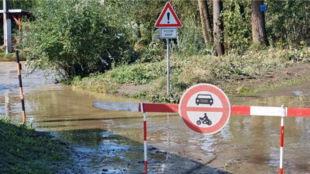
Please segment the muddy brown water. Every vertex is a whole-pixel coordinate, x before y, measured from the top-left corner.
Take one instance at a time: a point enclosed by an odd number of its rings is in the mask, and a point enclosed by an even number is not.
[[[92,101],[140,102],[140,100],[130,99],[108,95],[102,95],[73,91],[70,87],[57,84],[53,84],[53,79],[44,80],[41,73],[35,73],[24,78],[27,120],[27,124],[30,124],[39,131],[49,132],[53,135],[70,143],[77,151],[81,157],[79,161],[87,173],[143,173],[144,168],[143,157],[143,117],[141,113],[107,111],[92,107]],[[148,113],[148,123],[149,173],[251,173],[277,173],[279,169],[280,129],[280,118],[270,117],[231,115],[228,125],[218,133],[206,136],[192,132],[186,127],[178,114],[160,114]],[[284,163],[284,173],[310,173],[310,118],[297,118],[285,118]],[[0,63],[0,116],[8,118],[15,122],[21,122],[22,120],[17,77],[14,63]],[[309,94],[296,90],[292,90],[285,95],[269,97],[230,97],[231,105],[279,106],[284,105],[290,107],[310,107]],[[27,70],[23,70],[24,75]]]

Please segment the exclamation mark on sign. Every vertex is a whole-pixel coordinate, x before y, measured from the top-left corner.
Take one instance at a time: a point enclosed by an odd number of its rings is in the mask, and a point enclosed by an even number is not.
[[[167,22],[169,25],[170,12],[167,12],[167,16],[168,22]]]

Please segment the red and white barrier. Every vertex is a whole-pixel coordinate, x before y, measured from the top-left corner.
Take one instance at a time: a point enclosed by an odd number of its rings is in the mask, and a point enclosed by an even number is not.
[[[310,108],[296,108],[284,107],[282,104],[282,107],[273,107],[251,106],[231,106],[231,114],[238,115],[266,116],[277,116],[281,117],[281,126],[280,151],[279,174],[283,174],[283,156],[284,134],[284,117],[310,117]],[[143,103],[130,103],[108,102],[103,102],[95,101],[92,106],[99,108],[109,110],[124,111],[143,112],[144,130],[144,151],[145,169],[145,173],[147,173],[147,145],[146,112],[152,112],[175,113],[179,112],[179,104],[165,104]],[[216,112],[223,108],[219,108],[213,107],[208,110]],[[202,109],[198,107],[191,107],[192,110],[196,111],[200,111]]]
[[[283,108],[281,107],[272,107],[250,106],[238,106],[235,105],[231,106],[231,114],[236,115],[242,115],[265,116],[278,116],[282,117],[283,115]],[[92,106],[108,110],[127,111],[138,112],[142,112],[140,103],[130,103],[108,102],[103,102],[95,101]],[[143,103],[144,111],[145,112],[155,112],[174,113],[178,113],[179,109],[179,108],[178,104],[161,104],[147,103]],[[310,108],[301,108],[285,107],[287,117],[310,117]],[[218,108],[214,108],[215,111]]]

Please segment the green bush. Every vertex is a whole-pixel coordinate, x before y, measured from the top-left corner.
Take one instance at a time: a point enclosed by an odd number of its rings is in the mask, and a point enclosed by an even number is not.
[[[34,9],[34,14],[35,21],[28,21],[24,26],[24,34],[22,42],[23,50],[27,56],[27,64],[30,68],[47,70],[55,75],[59,75],[66,78],[78,75],[84,77],[95,72],[103,72],[110,67],[119,63],[130,62],[131,60],[124,60],[124,58],[131,59],[131,57],[125,57],[127,48],[126,43],[127,36],[124,31],[124,27],[115,20],[114,8],[110,5],[101,5],[98,0],[85,1],[79,0],[55,0],[51,1],[47,0],[41,0]]]

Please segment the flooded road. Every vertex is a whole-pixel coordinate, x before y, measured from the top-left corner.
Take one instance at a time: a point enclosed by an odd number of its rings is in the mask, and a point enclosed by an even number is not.
[[[92,101],[137,102],[141,100],[123,98],[110,95],[103,95],[74,91],[70,87],[52,83],[52,79],[43,80],[41,73],[35,73],[23,79],[25,95],[27,119],[26,123],[30,124],[39,131],[46,131],[72,144],[81,155],[81,162],[88,173],[143,173],[144,168],[143,149],[143,114],[134,112],[122,112],[106,111],[92,107]],[[166,173],[170,174],[185,173],[278,173],[279,167],[280,132],[280,118],[232,115],[227,125],[219,132],[213,135],[206,136],[192,132],[186,127],[178,114],[156,114],[148,113],[148,131],[149,165],[150,173]],[[310,173],[310,119],[299,117],[295,118],[285,118],[284,124],[285,128],[284,153],[284,173]],[[16,63],[0,63],[0,116],[8,118],[15,122],[22,122],[21,108],[16,68]],[[268,97],[240,97],[230,98],[231,105],[279,106],[283,104],[288,107],[310,107],[309,93],[293,89],[284,95]],[[25,70],[22,70],[23,77],[25,77]]]

